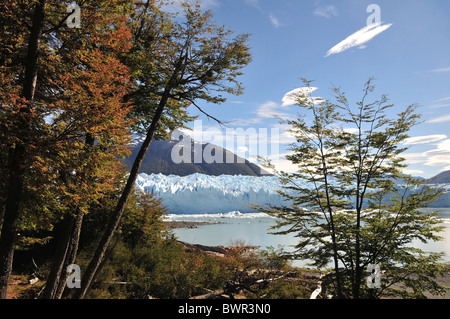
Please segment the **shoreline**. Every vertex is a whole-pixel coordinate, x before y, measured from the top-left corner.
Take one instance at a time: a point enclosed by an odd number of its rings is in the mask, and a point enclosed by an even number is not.
[[[190,229],[194,229],[202,226],[220,224],[224,224],[223,222],[203,221],[166,221],[165,224],[166,229],[168,230],[185,228]]]

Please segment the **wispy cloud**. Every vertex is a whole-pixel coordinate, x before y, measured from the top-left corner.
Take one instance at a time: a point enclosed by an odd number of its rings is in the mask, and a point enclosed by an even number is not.
[[[450,97],[447,97],[434,101],[438,103],[446,101],[450,101]]]
[[[450,72],[450,67],[443,67],[445,68],[440,68],[429,70],[432,72],[440,73],[445,72]]]
[[[446,97],[444,98],[439,99],[433,102],[435,103],[427,106],[430,108],[440,108],[449,107],[450,105],[450,97]]]
[[[437,109],[435,108],[440,108],[449,107],[450,105],[450,103],[440,103],[436,104],[433,104],[428,106],[428,108]]]
[[[260,10],[261,9],[260,5],[259,0],[244,0],[244,1],[246,4],[256,8]]]
[[[314,12],[314,14],[321,17],[330,18],[340,15],[337,9],[334,5],[329,5],[327,6],[321,6],[316,8]]]
[[[261,124],[263,121],[263,119],[259,117],[255,117],[253,118],[236,118],[229,121],[228,120],[228,124],[233,126],[236,127],[246,127],[254,125]]]
[[[439,123],[450,122],[450,114],[448,114],[446,115],[440,116],[426,121],[426,123]]]
[[[437,148],[433,150],[425,152],[424,154],[426,159],[426,161],[425,165],[431,166],[435,166],[448,165],[449,162],[450,164],[450,139],[446,139],[437,143]]]
[[[270,13],[269,17],[272,24],[275,28],[278,28],[282,26],[282,24],[278,18],[272,13]]]
[[[425,161],[425,157],[424,153],[405,153],[400,156],[403,158],[405,158],[406,162],[411,165],[414,164],[423,164]]]
[[[443,140],[447,138],[447,135],[440,134],[442,135],[431,135],[412,137],[407,139],[406,138],[405,145],[409,145],[426,144],[436,142]]]
[[[294,134],[294,133],[291,132],[292,127],[289,124],[285,123],[279,123],[275,124],[272,124],[271,127],[279,130],[279,143],[282,144],[291,144],[296,142],[296,138]]]
[[[448,139],[443,139],[439,141],[435,144],[435,148],[421,153],[407,153],[400,155],[406,159],[407,164],[421,164],[432,167],[447,166],[448,168],[448,163],[450,163],[450,139],[446,138]]]
[[[281,102],[269,101],[259,105],[255,112],[256,117],[249,119],[236,118],[229,122],[232,124],[239,126],[247,126],[251,125],[260,124],[265,120],[270,119],[287,119],[291,117],[289,113],[289,107],[293,105],[297,104],[299,95],[309,95],[318,89],[314,87],[309,88],[307,87],[301,87],[296,89],[295,89],[288,92],[282,97]],[[312,103],[319,103],[324,100],[318,97],[311,97]],[[236,103],[241,104],[242,102],[237,101],[231,103]]]
[[[393,25],[391,24],[387,24],[375,23],[367,26],[359,30],[348,37],[336,45],[327,52],[327,57],[331,55],[340,53],[353,47],[360,46],[360,48],[365,48],[364,44],[370,41],[376,36],[381,33],[385,31]]]
[[[263,14],[265,15],[268,13],[265,13],[261,6],[260,0],[244,0],[244,3],[247,5],[255,8]],[[272,25],[276,28],[282,27],[284,25],[283,24],[277,16],[275,16],[275,14],[271,12],[268,16],[269,19]],[[218,1],[216,0],[211,0],[214,1]]]
[[[260,106],[256,112],[258,117],[263,118],[277,118],[275,117],[286,118],[290,116],[285,112],[281,110],[287,110],[287,106],[280,105],[279,103],[271,101],[268,101]]]
[[[419,176],[425,172],[422,170],[409,169],[403,168],[402,170],[403,174],[412,175],[412,176],[417,175],[415,176],[419,175]]]
[[[299,96],[309,96],[312,103],[317,104],[323,102],[323,99],[319,97],[314,97],[310,96],[312,92],[316,91],[318,89],[315,87],[301,87],[290,91],[285,94],[281,99],[281,103],[272,101],[268,101],[260,105],[257,110],[256,114],[259,119],[269,119],[278,118],[285,119],[290,118],[289,107],[298,103]]]

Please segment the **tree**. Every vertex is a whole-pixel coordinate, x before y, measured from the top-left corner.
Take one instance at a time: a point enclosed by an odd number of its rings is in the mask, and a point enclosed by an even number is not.
[[[43,165],[50,171],[55,172],[61,182],[54,183],[60,186],[62,193],[60,198],[70,211],[64,215],[65,234],[58,244],[51,271],[41,298],[59,298],[63,293],[66,278],[62,270],[75,261],[83,218],[89,211],[89,207],[117,186],[116,180],[122,177],[118,157],[128,154],[126,146],[129,140],[130,121],[126,119],[131,106],[124,102],[124,97],[128,90],[129,76],[127,67],[120,62],[119,56],[129,50],[130,31],[126,23],[126,14],[114,12],[116,9],[100,12],[92,8],[86,8],[83,17],[84,26],[77,36],[63,34],[59,40],[63,45],[54,58],[64,62],[65,69],[59,70],[53,78],[63,93],[58,95],[55,102],[54,115],[51,125],[54,138],[52,145],[64,145],[55,158],[47,158]]]
[[[415,113],[416,105],[411,105],[395,117],[389,118],[393,105],[388,103],[388,97],[383,95],[380,99],[368,102],[369,95],[374,91],[373,79],[364,84],[363,98],[352,108],[345,95],[338,87],[333,90],[337,103],[312,97],[311,81],[304,80],[306,88],[295,97],[298,105],[304,112],[295,120],[286,120],[297,142],[292,147],[293,154],[286,157],[299,168],[296,173],[281,173],[280,178],[284,186],[281,193],[290,205],[279,207],[258,207],[263,211],[281,219],[276,228],[280,234],[295,233],[299,240],[291,257],[310,260],[315,267],[322,268],[333,267],[333,271],[324,276],[324,284],[329,283],[336,298],[358,298],[394,295],[422,297],[424,292],[441,293],[442,289],[433,279],[442,269],[438,263],[441,254],[424,252],[411,246],[414,240],[429,241],[439,240],[437,234],[441,229],[441,222],[436,213],[421,213],[420,209],[440,196],[440,190],[430,185],[423,185],[423,181],[402,174],[403,160],[400,154],[406,150],[400,144],[408,137],[407,133],[418,121],[419,116]],[[385,274],[380,289],[368,289],[366,284],[367,270],[369,265],[379,265]],[[393,284],[400,284],[412,289],[412,293],[393,289]]]
[[[104,190],[111,186],[110,180],[116,177],[116,156],[125,154],[125,145],[128,141],[129,123],[127,116],[129,105],[123,101],[129,81],[128,70],[119,60],[120,54],[127,51],[130,37],[121,1],[81,1],[83,29],[71,29],[66,26],[67,4],[43,0],[39,1],[6,1],[1,3],[2,27],[0,32],[2,44],[1,73],[1,145],[8,151],[2,151],[2,172],[10,178],[2,187],[4,213],[0,241],[0,298],[5,298],[11,270],[18,223],[22,212],[30,204],[23,201],[31,192],[37,198],[44,194],[40,203],[52,208],[56,220],[63,216],[67,221],[67,233],[71,232],[72,217],[77,219],[75,223],[78,227],[91,202],[101,197]],[[65,253],[55,260],[54,269],[47,283],[45,295],[51,296],[58,281]],[[74,239],[75,234],[60,243],[68,250],[67,241]],[[35,213],[41,213],[46,210],[35,209]],[[42,221],[49,216],[41,216]],[[43,199],[52,201],[51,205]]]
[[[2,108],[10,108],[12,112],[6,111],[4,116],[5,120],[3,126],[14,126],[15,133],[24,133],[25,139],[18,134],[16,139],[9,137],[5,144],[9,144],[8,162],[9,166],[7,174],[9,175],[7,192],[5,198],[3,221],[0,239],[0,298],[6,298],[7,289],[12,267],[12,263],[16,238],[16,230],[22,198],[25,171],[28,163],[26,157],[30,143],[27,139],[32,128],[32,124],[35,120],[32,103],[35,97],[38,68],[39,48],[44,29],[45,5],[45,0],[35,2],[31,16],[31,23],[28,34],[28,40],[22,36],[22,41],[8,41],[11,45],[10,49],[16,45],[21,48],[10,53],[23,52],[22,47],[27,41],[26,59],[21,68],[25,75],[20,80],[20,85],[14,86],[13,95],[7,94],[7,100],[2,101]],[[13,16],[18,6],[10,1],[2,5],[5,9],[5,19],[9,22],[14,21]],[[12,64],[18,63],[16,59],[6,57],[2,70],[6,70]],[[17,81],[12,73],[6,74],[10,79]],[[6,28],[2,29],[6,31],[1,36],[13,33]],[[11,113],[16,114],[16,119],[10,117]],[[20,26],[25,25],[22,20]]]
[[[81,288],[76,294],[76,298],[83,298],[88,290],[98,269],[104,258],[109,244],[119,224],[128,200],[132,193],[141,164],[152,141],[166,124],[165,122],[172,113],[177,125],[186,120],[186,108],[191,105],[206,114],[197,104],[197,99],[218,104],[227,100],[220,93],[237,94],[242,93],[242,86],[236,79],[241,73],[241,69],[249,63],[250,59],[249,49],[246,45],[247,35],[238,35],[232,39],[232,32],[216,26],[211,22],[212,12],[202,12],[198,3],[194,5],[184,4],[185,21],[180,22],[175,19],[156,29],[160,32],[155,34],[154,22],[148,19],[156,9],[152,1],[148,1],[138,16],[137,29],[132,33],[136,37],[133,41],[134,45],[128,58],[136,64],[135,55],[151,46],[154,60],[140,60],[145,72],[136,73],[138,77],[135,93],[130,95],[131,100],[138,101],[137,114],[142,115],[141,121],[146,127],[146,137],[136,158],[121,196],[114,211],[111,216],[99,245],[83,276]],[[154,47],[155,39],[153,35],[157,36],[158,45]],[[149,35],[150,39],[141,35]]]

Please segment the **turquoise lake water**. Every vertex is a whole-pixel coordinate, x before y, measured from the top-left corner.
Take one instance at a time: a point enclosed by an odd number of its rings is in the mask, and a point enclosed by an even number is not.
[[[191,229],[176,229],[172,232],[179,240],[195,244],[200,244],[210,246],[216,246],[220,245],[224,246],[231,245],[237,242],[243,242],[247,245],[258,246],[264,249],[270,246],[275,247],[281,246],[287,251],[292,250],[292,247],[297,241],[293,234],[287,235],[278,235],[270,234],[270,227],[276,225],[276,220],[268,215],[256,213],[252,214],[230,213],[226,214],[200,215],[169,215],[168,220],[187,221],[203,221],[219,223],[219,224],[206,225]],[[442,241],[426,243],[414,242],[413,245],[418,248],[431,252],[446,252],[444,260],[450,262],[450,208],[433,208],[433,210],[439,210],[439,214],[443,219],[444,231],[438,235],[444,238]],[[296,262],[295,265],[299,266],[303,266],[304,262]]]

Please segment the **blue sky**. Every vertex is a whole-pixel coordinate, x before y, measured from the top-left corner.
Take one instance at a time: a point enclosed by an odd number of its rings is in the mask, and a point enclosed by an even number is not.
[[[281,128],[280,158],[272,158],[280,169],[289,170],[293,169],[283,158],[292,139],[285,131],[286,127],[270,116],[275,113],[290,117],[296,116],[298,107],[282,100],[286,93],[303,86],[302,77],[313,81],[314,95],[331,99],[331,89],[333,85],[340,87],[345,91],[350,101],[356,103],[362,96],[363,85],[372,75],[375,79],[376,88],[373,97],[377,98],[382,94],[388,94],[396,112],[400,112],[411,104],[418,103],[423,122],[412,129],[407,145],[411,148],[403,154],[409,165],[407,172],[425,177],[431,177],[450,167],[450,0],[370,0],[212,0],[202,0],[204,8],[213,10],[215,21],[228,27],[238,33],[249,33],[253,62],[244,70],[245,74],[241,79],[245,87],[245,94],[231,98],[221,106],[202,104],[205,110],[236,128]],[[379,10],[381,21],[368,27],[368,18],[378,11],[367,11],[370,4],[376,4]],[[203,127],[214,131],[212,122],[201,116]]]

